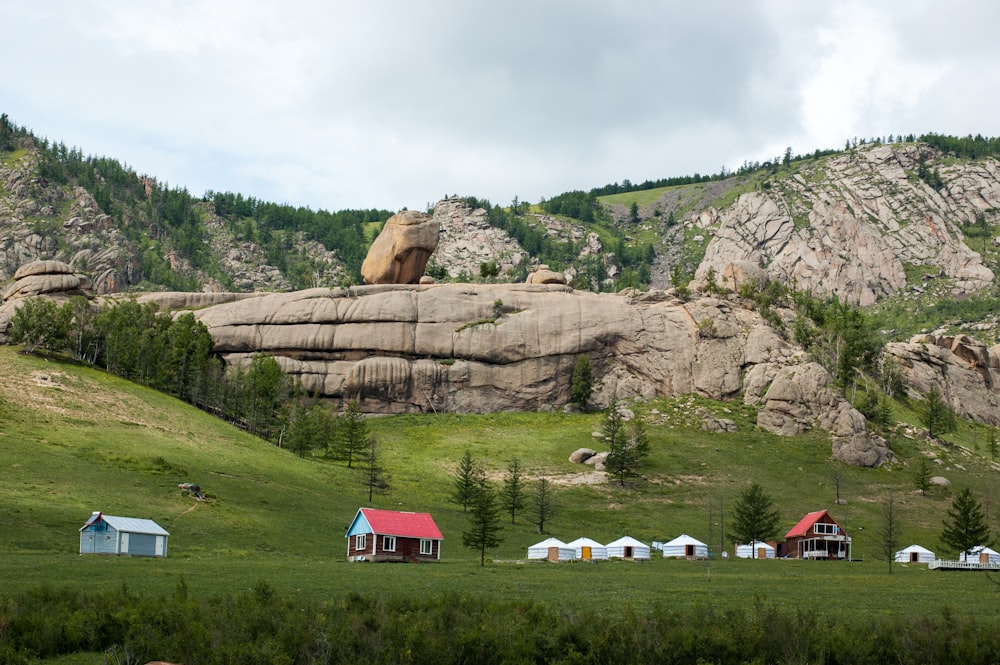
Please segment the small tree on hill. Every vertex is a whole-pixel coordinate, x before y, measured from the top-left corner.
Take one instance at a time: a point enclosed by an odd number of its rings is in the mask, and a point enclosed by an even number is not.
[[[977,546],[988,546],[990,542],[990,531],[980,503],[973,495],[969,488],[965,488],[956,494],[951,507],[948,511],[948,518],[945,522],[941,537],[942,542],[960,553],[965,552]]]
[[[893,497],[889,496],[883,506],[881,519],[877,533],[880,552],[888,562],[888,571],[891,575],[896,551],[901,544],[901,538],[902,526],[895,506]]]
[[[519,460],[515,456],[508,465],[507,472],[504,478],[500,496],[502,508],[510,514],[512,524],[514,524],[517,512],[522,510],[525,506],[526,498],[526,492],[523,474]]]
[[[649,442],[642,419],[637,414],[629,423],[624,420],[616,399],[613,399],[608,408],[602,431],[609,449],[605,464],[608,473],[618,481],[620,486],[624,486],[626,478],[638,476],[640,468],[649,451]]]
[[[571,383],[571,402],[576,405],[585,410],[593,391],[592,378],[592,366],[589,358],[585,355],[580,354],[577,358],[573,371]]]
[[[921,491],[921,495],[925,496],[927,491],[931,485],[930,481],[931,477],[931,468],[925,457],[922,456],[914,472],[914,485]]]
[[[370,435],[364,415],[357,400],[351,400],[346,406],[344,411],[336,420],[335,431],[333,439],[332,456],[337,459],[347,462],[347,467],[352,468],[354,462],[362,449],[368,441]]]
[[[730,526],[730,537],[736,544],[762,542],[776,536],[780,517],[772,498],[764,492],[763,487],[754,481],[737,497],[733,507],[733,521]],[[753,556],[756,557],[756,548],[753,546]]]
[[[479,551],[481,557],[480,565],[485,566],[485,551],[497,547],[502,541],[500,534],[502,530],[500,511],[495,490],[484,477],[479,477],[476,482],[470,517],[470,528],[462,533],[463,546]]]
[[[549,480],[542,478],[536,483],[531,496],[532,515],[538,534],[544,533],[545,523],[549,520],[556,514],[557,510],[555,499],[555,488]]]
[[[368,495],[368,502],[371,503],[374,495],[384,495],[389,493],[389,476],[382,462],[380,443],[376,437],[370,436],[359,454],[359,468],[362,472],[362,479]]]
[[[463,512],[467,512],[476,498],[479,484],[485,477],[483,470],[473,457],[470,451],[466,450],[458,465],[454,475],[453,491],[450,498],[454,502],[463,506]]]
[[[955,431],[957,427],[957,422],[955,413],[951,406],[946,402],[937,390],[931,390],[925,396],[924,400],[918,408],[918,415],[921,423],[928,431],[928,435],[933,438]]]

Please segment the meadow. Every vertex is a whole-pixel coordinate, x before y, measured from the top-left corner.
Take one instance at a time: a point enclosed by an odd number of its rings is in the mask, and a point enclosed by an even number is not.
[[[344,532],[367,496],[357,471],[317,455],[304,458],[250,436],[176,400],[93,369],[24,355],[0,346],[0,504],[5,508],[0,530],[0,596],[7,599],[44,589],[94,592],[119,589],[154,598],[171,598],[180,586],[197,599],[252,593],[262,585],[298,603],[332,603],[351,596],[405,602],[453,596],[475,602],[531,601],[557,614],[580,612],[615,618],[666,607],[682,611],[753,612],[762,605],[836,618],[962,615],[993,623],[1000,618],[996,583],[982,574],[929,571],[925,566],[895,564],[890,575],[877,535],[884,501],[892,495],[903,527],[901,547],[916,542],[950,558],[938,538],[953,493],[938,488],[923,495],[914,488],[914,464],[923,456],[936,460],[933,473],[950,478],[953,489],[969,486],[990,503],[998,469],[981,451],[982,433],[966,424],[944,446],[897,435],[890,441],[898,460],[878,470],[852,467],[831,459],[829,439],[821,433],[782,438],[754,428],[755,409],[736,403],[718,403],[691,396],[631,405],[647,421],[652,450],[640,478],[625,485],[579,482],[592,468],[568,462],[569,453],[580,447],[600,448],[593,434],[601,429],[601,413],[452,414],[379,417],[367,422],[381,443],[392,490],[373,506],[433,513],[445,537],[440,564],[348,564]],[[505,526],[502,545],[491,551],[485,567],[460,543],[469,518],[449,497],[456,465],[466,449],[499,481],[509,460],[517,456],[530,479],[546,477],[557,486],[558,511],[541,536],[525,514]],[[806,512],[827,508],[854,537],[853,562],[735,560],[724,532],[733,500],[750,481],[759,482],[774,499],[786,531]],[[567,541],[583,535],[605,542],[627,534],[644,541],[667,540],[683,532],[707,542],[713,551],[710,560],[549,564],[524,562],[527,547],[550,534]],[[161,559],[78,555],[78,528],[96,510],[110,514],[154,519],[170,532],[169,555]],[[738,432],[714,435],[701,428],[702,411],[736,421]],[[178,489],[179,482],[198,482],[209,499],[198,502]],[[913,423],[915,415],[897,403],[896,418]]]

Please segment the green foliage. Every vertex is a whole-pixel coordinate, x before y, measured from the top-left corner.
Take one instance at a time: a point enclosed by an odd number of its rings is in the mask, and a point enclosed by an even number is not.
[[[639,471],[645,458],[649,452],[649,441],[642,418],[637,414],[629,421],[625,421],[619,403],[615,397],[608,406],[602,427],[603,438],[609,449],[605,464],[608,474],[617,480],[620,486],[624,486],[626,479],[639,476]]]
[[[480,276],[483,281],[490,282],[498,276],[499,272],[499,268],[497,262],[494,260],[480,263]]]
[[[463,546],[478,551],[480,556],[480,566],[485,566],[485,551],[498,547],[503,541],[501,536],[502,526],[500,515],[500,507],[496,491],[486,477],[480,476],[473,485],[472,510],[469,515],[470,519],[470,526],[462,535]]]
[[[957,493],[948,512],[948,519],[944,522],[941,537],[943,543],[959,553],[966,552],[975,547],[991,545],[990,529],[983,512],[981,504],[973,495],[971,489],[965,488]]]
[[[932,470],[926,458],[921,456],[918,461],[917,465],[914,470],[913,479],[915,487],[920,490],[921,495],[925,495],[930,488],[930,480],[932,476]]]
[[[317,402],[308,407],[295,409],[290,420],[286,437],[288,447],[301,457],[305,457],[308,452],[319,449],[327,452],[333,439],[337,422],[329,407]]]
[[[817,361],[826,368],[842,387],[850,386],[862,371],[877,373],[876,363],[883,344],[877,328],[868,314],[859,308],[845,304],[834,298],[822,300],[803,292],[795,293],[796,320],[793,333],[796,341],[804,344]]]
[[[511,518],[511,524],[515,523],[517,513],[524,509],[526,505],[526,491],[524,475],[519,458],[513,457],[507,467],[500,493],[501,506],[504,511],[509,513]]]
[[[546,523],[552,519],[558,512],[555,486],[546,478],[541,478],[535,483],[531,496],[531,514],[538,534],[544,534]]]
[[[60,351],[67,346],[70,326],[73,310],[70,304],[60,306],[50,299],[42,297],[25,298],[11,318],[10,333],[11,343],[24,345],[25,352],[30,353],[37,349],[52,352]]]
[[[466,450],[458,465],[453,478],[453,491],[450,499],[461,506],[466,513],[476,498],[477,489],[484,477],[484,471],[479,463],[474,459],[470,450]]]
[[[592,367],[589,357],[581,354],[577,356],[571,379],[570,401],[582,409],[586,409],[593,390],[592,379]]]
[[[366,444],[371,436],[367,422],[360,408],[359,402],[355,399],[347,402],[343,412],[336,420],[334,429],[333,444],[330,455],[335,459],[347,462],[347,467],[351,468],[362,449]]]
[[[889,496],[883,504],[882,513],[877,532],[880,553],[888,563],[888,570],[891,575],[896,551],[901,547],[903,527],[893,497]]]
[[[777,536],[779,529],[780,515],[771,496],[766,493],[760,484],[753,482],[742,491],[737,498],[733,507],[733,520],[730,526],[730,539],[737,544],[764,542]],[[756,547],[752,555],[756,556]]]
[[[362,474],[363,485],[367,491],[368,502],[371,503],[375,495],[387,495],[390,490],[389,480],[390,476],[384,464],[380,442],[376,437],[370,436],[365,443],[359,454],[359,468]]]
[[[953,408],[948,404],[937,390],[932,389],[925,396],[918,409],[918,413],[921,423],[927,430],[930,437],[937,438],[945,434],[954,432],[957,428],[957,419]]]
[[[577,190],[564,193],[540,203],[543,210],[551,215],[561,215],[585,222],[594,222],[601,218],[604,214],[596,195],[592,192],[585,192]]]

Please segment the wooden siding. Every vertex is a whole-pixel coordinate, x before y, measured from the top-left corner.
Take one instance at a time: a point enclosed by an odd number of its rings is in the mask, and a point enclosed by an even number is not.
[[[410,562],[427,562],[439,560],[441,541],[431,539],[431,554],[420,554],[420,538],[395,537],[395,548],[388,552],[384,547],[385,536],[370,533],[365,535],[365,544],[363,548],[357,548],[357,535],[348,537],[348,560],[353,561],[387,561]]]
[[[836,560],[841,559],[849,559],[851,555],[851,539],[843,528],[830,515],[824,515],[808,528],[807,533],[800,536],[794,536],[787,539],[784,545],[784,554],[792,558],[806,558]],[[832,527],[836,527],[834,533],[827,533]]]

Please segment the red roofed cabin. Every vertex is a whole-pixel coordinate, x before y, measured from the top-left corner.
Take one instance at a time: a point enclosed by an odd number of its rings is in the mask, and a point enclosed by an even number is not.
[[[398,561],[416,562],[439,561],[443,537],[430,514],[367,508],[360,508],[346,534],[348,545],[347,555],[349,561]]]
[[[811,559],[851,559],[851,539],[846,532],[826,510],[807,513],[785,536],[784,555],[792,558]]]

